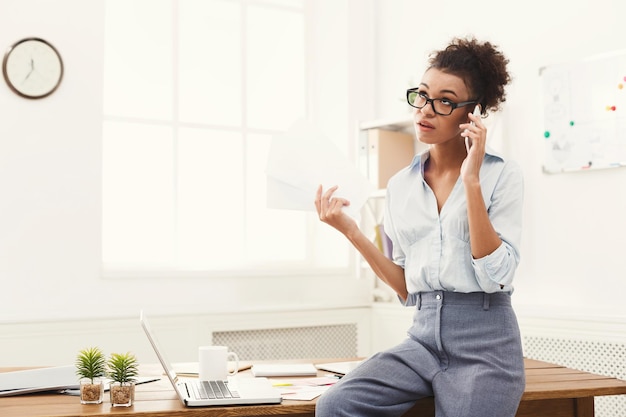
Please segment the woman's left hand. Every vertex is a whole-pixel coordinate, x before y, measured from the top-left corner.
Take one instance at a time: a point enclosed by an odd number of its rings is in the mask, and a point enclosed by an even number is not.
[[[461,178],[464,183],[475,181],[479,182],[479,172],[484,158],[487,130],[480,117],[469,113],[469,119],[474,123],[464,123],[459,126],[463,131],[461,134],[465,139],[467,144],[468,138],[471,145],[468,154],[461,166]]]

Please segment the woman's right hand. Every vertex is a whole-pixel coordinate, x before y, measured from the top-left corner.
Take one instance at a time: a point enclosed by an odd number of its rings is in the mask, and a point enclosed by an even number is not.
[[[335,228],[346,236],[369,264],[374,272],[381,280],[385,282],[404,300],[408,297],[408,293],[404,275],[404,269],[394,263],[383,254],[381,250],[370,241],[360,230],[356,221],[342,210],[344,206],[348,206],[350,202],[343,198],[332,196],[338,187],[334,186],[323,192],[321,184],[317,190],[315,204],[320,220]]]
[[[340,232],[349,237],[355,230],[358,230],[358,226],[355,220],[345,213],[342,209],[345,206],[349,206],[350,202],[343,198],[337,197],[333,197],[333,193],[338,189],[338,186],[333,186],[324,192],[321,184],[317,190],[315,201],[315,206],[320,220],[335,228]]]

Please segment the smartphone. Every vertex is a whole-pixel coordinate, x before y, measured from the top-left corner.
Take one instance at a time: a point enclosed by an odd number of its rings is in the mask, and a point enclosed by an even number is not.
[[[472,145],[471,139],[467,136],[465,138],[465,143],[468,154]],[[474,115],[480,117],[480,106],[481,105],[477,104],[474,109],[473,114]],[[474,122],[471,122],[471,125],[474,125]]]

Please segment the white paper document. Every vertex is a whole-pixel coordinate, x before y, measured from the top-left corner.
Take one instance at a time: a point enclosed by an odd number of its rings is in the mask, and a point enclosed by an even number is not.
[[[330,387],[328,386],[292,386],[290,387],[284,387],[281,390],[281,395],[283,400],[293,400],[310,401],[319,396]]]
[[[338,382],[339,378],[332,376],[333,377],[325,376],[326,377],[303,378],[284,380],[273,380],[273,386],[280,389],[282,398],[285,400],[300,400],[309,401],[319,396],[331,386]]]
[[[266,172],[267,178],[268,208],[315,211],[314,201],[317,188],[321,184],[324,190],[336,185],[339,187],[333,196],[345,198],[350,201],[350,206],[345,207],[346,212],[356,218],[374,188],[366,177],[360,173],[355,164],[344,155],[316,128],[302,119],[296,123],[286,132],[273,137],[269,153]]]

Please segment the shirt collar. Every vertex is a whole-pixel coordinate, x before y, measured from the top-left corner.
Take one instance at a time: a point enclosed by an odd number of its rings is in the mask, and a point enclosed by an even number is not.
[[[422,168],[425,162],[429,156],[429,149],[427,149],[414,156],[411,163],[409,167],[411,170],[415,167],[419,165],[420,169]],[[500,153],[488,146],[485,146],[485,154],[495,157],[501,160],[504,160]]]

